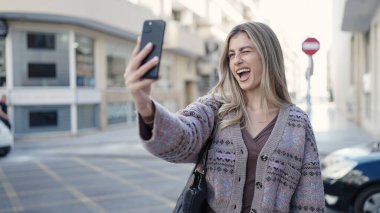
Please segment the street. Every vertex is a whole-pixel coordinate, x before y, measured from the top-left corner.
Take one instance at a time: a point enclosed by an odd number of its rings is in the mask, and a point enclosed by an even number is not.
[[[28,157],[12,156],[0,162],[0,212],[44,212],[48,213],[55,212],[102,212],[106,213],[137,212],[141,213],[146,212],[170,212],[190,170],[189,166],[172,164],[149,157],[131,158],[109,157],[61,156],[37,155],[29,152]]]
[[[21,140],[16,142],[15,147],[10,156],[0,160],[0,213],[11,212],[44,212],[48,213],[57,212],[92,212],[113,213],[134,212],[138,213],[151,212],[167,213],[171,211],[175,204],[176,199],[185,183],[192,167],[191,165],[177,165],[166,162],[153,157],[146,152],[139,143],[135,128],[126,128],[122,127],[105,132],[90,133],[76,137],[58,137],[54,139],[32,140]]]
[[[61,137],[40,139],[16,140],[15,148],[10,156],[0,160],[0,213],[13,212],[44,212],[48,213],[57,212],[69,212],[134,213],[155,212],[164,213],[171,212],[177,198],[191,170],[192,165],[176,164],[169,163],[151,156],[141,145],[138,140],[137,129],[133,127],[116,127],[103,132],[88,133],[74,137]],[[312,121],[315,131],[320,153],[322,157],[336,149],[369,141],[372,139],[360,129],[340,118],[329,104],[321,104],[313,108],[313,113],[319,116]],[[337,212],[329,210],[327,212],[332,213]]]

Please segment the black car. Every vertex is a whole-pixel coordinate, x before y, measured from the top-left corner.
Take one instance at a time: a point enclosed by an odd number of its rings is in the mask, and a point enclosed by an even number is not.
[[[322,173],[324,185],[326,206],[332,209],[347,212],[361,213],[380,212],[380,141],[363,146],[357,146],[349,148],[345,148],[334,152],[325,157],[322,161]]]

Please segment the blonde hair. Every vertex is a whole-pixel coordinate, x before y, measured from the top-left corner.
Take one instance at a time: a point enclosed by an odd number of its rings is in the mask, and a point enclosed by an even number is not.
[[[262,60],[263,73],[261,78],[260,89],[262,93],[260,105],[264,110],[268,110],[269,106],[280,107],[286,104],[291,104],[291,100],[287,88],[285,73],[283,53],[279,42],[275,34],[270,27],[265,24],[257,22],[248,22],[236,26],[231,30],[226,39],[220,59],[219,80],[216,86],[210,90],[210,94],[214,95],[218,95],[223,103],[218,112],[218,128],[222,129],[231,125],[241,123],[244,128],[248,119],[248,114],[246,110],[246,98],[244,93],[235,79],[229,66],[229,60],[228,55],[230,38],[239,33],[246,33],[252,42],[255,44],[260,56]],[[229,112],[234,112],[232,117],[225,117]]]

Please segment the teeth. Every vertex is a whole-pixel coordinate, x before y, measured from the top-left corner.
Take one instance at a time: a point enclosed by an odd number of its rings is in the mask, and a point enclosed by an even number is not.
[[[246,68],[242,69],[241,69],[237,71],[237,75],[238,74],[245,72],[249,72],[250,70]]]

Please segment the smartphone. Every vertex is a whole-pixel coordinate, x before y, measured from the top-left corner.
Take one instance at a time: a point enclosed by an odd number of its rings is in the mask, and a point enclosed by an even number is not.
[[[153,45],[153,49],[142,62],[143,65],[145,63],[154,57],[157,56],[161,59],[161,55],[164,38],[165,28],[166,24],[165,21],[161,20],[147,20],[145,21],[144,21],[142,33],[141,37],[140,50],[144,48],[145,47],[147,43],[151,42]],[[155,79],[159,78],[158,77],[160,62],[154,67],[146,72],[143,78]]]

